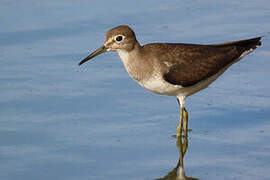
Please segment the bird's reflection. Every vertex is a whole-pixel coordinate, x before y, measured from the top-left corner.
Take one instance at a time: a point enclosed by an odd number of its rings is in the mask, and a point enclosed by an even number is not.
[[[179,159],[177,164],[176,167],[165,176],[161,178],[155,179],[156,180],[198,180],[198,178],[190,177],[186,176],[184,168],[184,158],[186,151],[187,153],[188,145],[188,137],[186,132],[185,135],[181,135],[181,136],[177,138],[177,142],[176,144],[179,151]]]

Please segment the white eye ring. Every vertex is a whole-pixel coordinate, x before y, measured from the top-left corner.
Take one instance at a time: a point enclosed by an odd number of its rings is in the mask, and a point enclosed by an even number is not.
[[[115,41],[115,42],[119,43],[123,41],[125,37],[126,36],[121,35],[117,35],[117,37],[116,35],[114,39]]]

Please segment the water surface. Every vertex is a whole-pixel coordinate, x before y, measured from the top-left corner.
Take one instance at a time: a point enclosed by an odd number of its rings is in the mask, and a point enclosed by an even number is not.
[[[143,44],[153,42],[218,43],[269,34],[270,6],[268,0],[244,1],[169,1],[94,1],[31,1],[2,0],[0,4],[1,25],[0,34],[0,179],[8,180],[23,179],[27,180],[46,179],[85,180],[91,179],[143,180],[167,178],[169,174],[174,178],[175,169],[179,161],[179,148],[175,139],[171,137],[175,132],[178,121],[178,107],[176,98],[152,94],[140,87],[128,76],[118,56],[113,53],[107,53],[80,67],[76,66],[78,62],[103,43],[105,32],[112,27],[122,24],[127,24],[135,30],[139,41]],[[192,130],[187,139],[188,147],[184,157],[184,167],[186,176],[207,180],[226,179],[245,180],[249,179],[264,180],[270,179],[270,118],[270,70],[270,54],[269,35],[263,39],[263,46],[232,67],[206,90],[200,92],[187,99],[187,107],[190,117],[189,125]]]

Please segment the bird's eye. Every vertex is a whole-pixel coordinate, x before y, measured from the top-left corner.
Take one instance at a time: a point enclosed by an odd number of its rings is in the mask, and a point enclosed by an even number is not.
[[[123,40],[123,36],[119,35],[120,36],[116,36],[115,40],[118,42],[121,42]]]

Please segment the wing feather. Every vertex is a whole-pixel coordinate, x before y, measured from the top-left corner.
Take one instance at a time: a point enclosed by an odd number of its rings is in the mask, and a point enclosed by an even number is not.
[[[174,57],[176,62],[171,66],[169,68],[168,72],[164,74],[163,78],[168,82],[172,84],[184,86],[184,87],[193,85],[204,79],[205,79],[219,72],[221,69],[235,61],[240,57],[242,53],[246,51],[255,49],[257,46],[261,45],[260,41],[260,37],[256,38],[222,44],[212,45],[196,45],[188,44],[190,45],[179,44],[178,51],[178,56]]]

